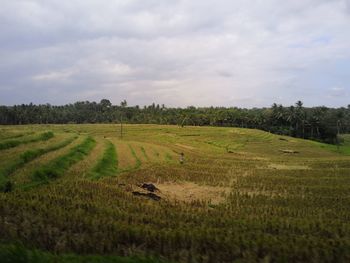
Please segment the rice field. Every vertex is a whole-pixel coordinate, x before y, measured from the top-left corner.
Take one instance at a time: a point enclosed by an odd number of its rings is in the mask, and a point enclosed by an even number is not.
[[[119,137],[120,133],[119,126],[111,124],[86,124],[82,125],[46,125],[0,126],[0,257],[15,259],[16,253],[26,257],[28,262],[37,262],[37,257],[53,262],[328,262],[350,262],[350,135],[343,135],[344,143],[339,147],[306,140],[276,135],[253,129],[207,127],[187,127],[152,125],[125,125],[123,137]],[[140,187],[144,183],[153,183],[159,189],[152,193]],[[179,161],[183,152],[183,164]]]

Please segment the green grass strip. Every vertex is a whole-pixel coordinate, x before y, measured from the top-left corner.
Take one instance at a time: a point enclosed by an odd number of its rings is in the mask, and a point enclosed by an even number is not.
[[[30,132],[32,133],[27,133],[13,134],[5,135],[5,136],[0,138],[1,141],[6,140],[12,139],[16,139],[22,137],[24,137],[26,135],[30,135],[34,133],[35,132]]]
[[[147,161],[148,160],[149,162],[149,158],[144,148],[144,147],[141,146],[141,150],[143,154]]]
[[[136,153],[130,144],[128,146],[130,150],[136,161],[135,167],[132,169],[139,169],[141,166],[141,161],[136,154]]]
[[[0,178],[6,177],[10,175],[18,169],[22,167],[27,163],[49,152],[54,151],[55,151],[66,146],[74,141],[78,136],[73,136],[63,141],[45,148],[41,148],[28,150],[24,152],[19,155],[18,159],[15,160],[11,162],[6,166],[1,169],[0,170]]]
[[[106,144],[106,148],[101,159],[98,162],[91,172],[91,178],[94,179],[99,179],[102,177],[108,176],[112,176],[116,175],[118,171],[117,166],[118,168],[118,162],[117,153],[114,144],[109,141]]]
[[[18,140],[13,139],[4,141],[5,142],[0,143],[0,150],[3,150],[15,147],[19,145],[24,144],[41,141],[46,141],[54,137],[54,133],[50,131],[39,134],[37,137]]]
[[[74,164],[81,160],[90,153],[96,144],[96,142],[93,138],[89,136],[80,144],[74,147],[66,154],[55,159],[39,168],[33,172],[32,177],[32,183],[48,183],[51,179],[55,179],[63,175],[66,170]]]

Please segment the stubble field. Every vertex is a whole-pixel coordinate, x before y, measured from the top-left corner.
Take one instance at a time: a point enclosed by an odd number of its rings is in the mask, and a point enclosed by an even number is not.
[[[125,125],[122,139],[118,125],[86,124],[82,125],[54,125],[0,126],[0,256],[12,262],[19,256],[31,262],[151,262],[350,262],[350,136],[345,136],[343,145],[338,147],[300,139],[276,135],[252,129],[147,125]],[[140,187],[144,183],[152,183],[159,189],[153,192]],[[179,163],[180,153],[184,153],[184,163]]]

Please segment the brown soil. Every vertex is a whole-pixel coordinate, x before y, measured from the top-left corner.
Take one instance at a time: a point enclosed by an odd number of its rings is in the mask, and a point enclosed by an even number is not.
[[[281,164],[273,164],[273,163],[268,165],[268,168],[280,170],[306,170],[311,168],[305,165],[297,165]]]
[[[160,194],[166,199],[173,200],[177,200],[187,202],[189,202],[197,200],[209,202],[212,204],[217,204],[221,203],[225,201],[225,195],[229,192],[230,188],[226,187],[217,187],[204,185],[200,185],[190,182],[177,183],[173,183],[167,182],[169,183],[156,184],[156,186],[159,190]]]

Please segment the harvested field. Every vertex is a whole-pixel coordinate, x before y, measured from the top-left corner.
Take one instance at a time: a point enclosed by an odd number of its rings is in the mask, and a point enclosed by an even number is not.
[[[118,137],[115,124],[105,125],[54,125],[17,127],[13,132],[7,127],[3,140],[31,138],[50,130],[55,135],[48,140],[33,141],[0,151],[0,223],[0,233],[5,241],[17,240],[28,246],[55,253],[95,254],[128,255],[133,256],[148,252],[166,261],[183,262],[232,262],[232,258],[246,262],[263,262],[273,258],[277,262],[347,262],[350,258],[349,235],[349,223],[350,159],[348,142],[336,149],[328,145],[305,140],[275,135],[257,130],[236,128],[191,127],[184,129],[174,126],[146,125],[125,125],[123,138]],[[282,153],[280,149],[297,151],[298,153]],[[184,160],[180,162],[180,152],[184,152]],[[139,186],[151,184],[156,188]]]

